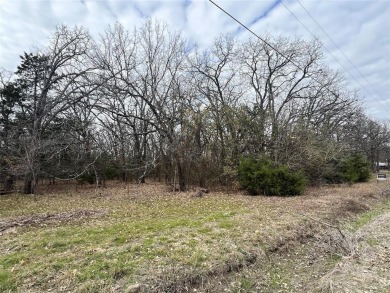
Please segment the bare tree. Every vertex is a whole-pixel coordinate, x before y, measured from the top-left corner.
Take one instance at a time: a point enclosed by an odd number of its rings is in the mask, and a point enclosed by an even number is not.
[[[92,70],[88,62],[90,38],[88,32],[81,28],[70,29],[62,24],[57,29],[52,38],[49,46],[44,50],[35,54],[29,54],[25,53],[22,57],[22,62],[17,71],[17,79],[21,87],[24,100],[21,110],[21,115],[24,121],[24,129],[21,139],[20,155],[26,167],[24,193],[34,193],[36,183],[41,170],[41,157],[54,150],[59,141],[53,137],[54,132],[50,132],[50,126],[74,104],[82,98],[79,91],[81,83],[85,81],[86,74]]]
[[[386,122],[379,122],[372,119],[365,114],[360,112],[344,127],[343,140],[353,152],[360,152],[364,153],[370,162],[372,170],[377,170],[381,152],[385,150],[388,146],[390,142],[390,131]]]
[[[213,143],[216,143],[218,161],[220,165],[220,171],[227,164],[236,163],[239,155],[238,144],[237,112],[237,108],[240,104],[240,100],[243,96],[243,88],[239,77],[237,63],[237,46],[236,42],[231,36],[227,35],[216,39],[211,48],[202,52],[196,51],[191,58],[191,62],[193,78],[198,92],[202,99],[203,106],[208,110],[214,123],[215,132],[216,136],[213,139]]]
[[[177,155],[177,147],[176,128],[180,120],[184,97],[183,86],[180,81],[184,72],[186,59],[185,54],[186,44],[180,34],[168,32],[165,24],[149,20],[138,30],[131,34],[123,28],[120,24],[116,24],[114,28],[109,28],[102,39],[98,48],[97,58],[101,67],[102,73],[107,79],[106,87],[102,89],[106,97],[101,104],[101,109],[112,114],[112,118],[121,117],[120,121],[130,129],[134,140],[133,145],[135,156],[135,166],[148,166],[147,161],[156,161],[153,153],[147,160],[148,140],[156,132],[167,144],[167,150],[178,171],[179,182],[181,191],[186,188],[182,171],[180,159]],[[143,183],[145,170],[138,179]]]
[[[268,43],[251,40],[241,43],[230,36],[219,36],[210,47],[202,51],[188,43],[179,32],[170,32],[165,23],[149,20],[140,27],[130,31],[118,23],[108,28],[95,43],[84,29],[59,26],[47,48],[32,54],[24,54],[14,82],[3,85],[1,92],[3,101],[1,128],[1,144],[10,148],[9,139],[17,137],[12,160],[8,154],[3,156],[11,165],[2,160],[2,166],[11,166],[25,177],[25,193],[33,193],[38,176],[45,174],[74,177],[86,171],[94,173],[96,182],[102,181],[110,170],[126,182],[130,177],[144,183],[147,175],[153,174],[179,186],[179,190],[186,190],[190,184],[207,185],[212,181],[220,183],[233,174],[241,155],[265,156],[279,163],[314,174],[318,163],[325,164],[350,147],[362,149],[374,164],[387,138],[388,128],[366,118],[359,122],[358,94],[348,88],[341,73],[331,70],[325,65],[319,41],[308,42],[298,39],[266,37]],[[354,137],[364,133],[370,144]],[[6,107],[17,109],[17,113],[8,114]],[[10,121],[17,121],[17,126],[10,127]]]
[[[330,135],[336,131],[337,127],[353,115],[357,106],[356,95],[344,89],[343,77],[338,72],[334,72],[328,69],[323,62],[320,43],[316,41],[309,43],[299,39],[291,40],[284,38],[273,39],[267,36],[267,42],[272,44],[272,48],[264,42],[250,40],[242,45],[240,52],[240,70],[252,94],[253,110],[258,117],[257,121],[258,145],[262,146],[263,152],[271,155],[276,162],[288,160],[287,144],[291,142],[291,138],[297,139],[297,135],[292,133],[298,127],[313,131],[320,135],[326,132]]]

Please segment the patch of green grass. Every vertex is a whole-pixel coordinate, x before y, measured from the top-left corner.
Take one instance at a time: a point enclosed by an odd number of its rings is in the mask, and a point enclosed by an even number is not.
[[[270,270],[269,275],[270,273],[269,278],[270,282],[269,284],[271,289],[274,290],[278,290],[278,292],[282,291],[283,292],[289,292],[290,276],[290,272],[282,266],[276,266]]]
[[[0,256],[0,266],[5,269],[9,269],[13,267],[15,265],[21,263],[26,257],[26,253],[16,252],[15,253],[5,254]]]
[[[212,228],[210,227],[202,227],[198,229],[197,228],[197,232],[201,234],[210,234],[212,232]]]
[[[51,268],[55,271],[59,271],[65,269],[67,265],[70,261],[69,259],[64,259],[58,258],[56,262],[51,264]]]
[[[192,239],[188,241],[187,244],[188,246],[193,247],[193,248],[198,246],[199,242],[197,240],[193,239]]]
[[[207,258],[205,252],[199,249],[198,249],[196,250],[195,250],[189,259],[188,263],[195,267],[201,267]]]
[[[219,227],[223,229],[230,229],[236,226],[236,224],[234,222],[230,221],[224,221],[220,223],[219,222]]]
[[[128,238],[125,236],[122,235],[115,237],[113,240],[114,243],[119,245],[122,244],[126,243]]]
[[[120,259],[116,259],[110,258],[104,255],[99,255],[89,259],[88,258],[89,262],[84,263],[82,267],[78,270],[77,277],[79,281],[83,282],[87,280],[99,279],[106,280],[110,281],[119,279],[132,274],[134,266],[132,262],[127,260],[124,258]]]
[[[158,238],[158,240],[160,243],[164,243],[169,242],[169,238],[165,236],[162,236]]]
[[[252,288],[254,287],[255,283],[255,281],[247,278],[242,278],[240,281],[240,288],[239,292],[252,292]]]
[[[368,238],[367,240],[366,238],[366,243],[367,243],[371,246],[377,246],[381,244],[381,241],[377,239],[373,238]]]
[[[15,292],[17,288],[17,285],[14,278],[12,277],[12,273],[9,272],[4,270],[0,269],[0,292]]]
[[[220,212],[218,213],[214,213],[210,215],[207,216],[206,220],[209,221],[218,221],[226,219],[232,217],[237,214],[237,213],[238,212],[229,210],[229,211]]]
[[[151,247],[153,245],[154,241],[152,238],[146,238],[144,241],[144,247]]]
[[[328,255],[328,257],[326,259],[326,263],[327,267],[332,268],[342,259],[342,256],[341,255],[332,253],[333,254]]]
[[[390,199],[386,199],[379,205],[375,208],[360,215],[357,219],[352,222],[351,222],[349,227],[351,231],[356,231],[364,226],[387,210],[390,210]]]
[[[17,278],[32,276],[35,285],[45,290],[49,288],[47,282],[50,278],[64,279],[64,283],[79,284],[85,284],[79,291],[93,292],[109,286],[119,279],[131,280],[135,273],[148,267],[150,262],[158,262],[162,264],[173,260],[179,264],[200,267],[209,259],[218,259],[219,251],[212,249],[204,250],[203,246],[212,247],[216,244],[209,236],[217,235],[214,239],[220,239],[221,235],[219,231],[209,226],[211,222],[220,228],[228,229],[234,226],[232,217],[243,208],[238,204],[233,210],[229,202],[212,199],[197,202],[193,205],[188,205],[187,200],[165,200],[134,203],[130,203],[137,208],[127,206],[121,202],[116,206],[110,202],[110,218],[98,219],[80,224],[64,223],[59,226],[29,227],[17,236],[17,246],[25,245],[25,253],[30,257],[30,261],[15,271]],[[7,258],[7,269],[23,260],[23,255],[19,255],[15,252]],[[198,240],[192,239],[201,235],[198,230],[206,236],[202,239]],[[127,209],[132,209],[131,213],[124,212]],[[0,245],[0,250],[8,244]],[[14,241],[9,237],[8,243]],[[97,200],[98,205],[92,208],[100,208]],[[52,204],[47,203],[48,208]]]
[[[378,210],[371,210],[359,216],[359,218],[355,220],[355,221],[351,223],[351,228],[354,232],[355,231],[369,223],[372,219],[380,215],[382,213]]]

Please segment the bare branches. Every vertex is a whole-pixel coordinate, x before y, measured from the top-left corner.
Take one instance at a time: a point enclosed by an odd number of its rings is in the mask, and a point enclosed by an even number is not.
[[[187,42],[179,32],[170,32],[164,22],[148,20],[139,28],[130,31],[118,22],[110,27],[95,41],[84,28],[59,25],[48,46],[37,53],[25,53],[18,69],[16,83],[12,86],[2,73],[2,122],[0,126],[1,144],[14,149],[12,157],[19,160],[4,160],[4,162],[18,161],[19,175],[25,175],[33,190],[34,181],[42,174],[52,173],[56,177],[95,175],[102,178],[108,174],[127,180],[131,177],[142,182],[147,174],[151,174],[167,181],[179,181],[180,189],[184,191],[191,182],[204,186],[208,181],[221,182],[225,168],[234,169],[242,155],[268,156],[276,163],[284,163],[294,168],[311,168],[318,162],[325,163],[349,147],[364,148],[367,153],[386,143],[388,130],[369,123],[353,126],[359,107],[357,93],[348,89],[340,73],[332,71],[325,65],[318,41],[308,42],[298,38],[294,39],[266,37],[267,43],[251,40],[239,42],[229,35],[218,37],[210,47],[201,51]],[[356,136],[362,132],[373,143],[369,146],[345,133],[347,127]],[[9,164],[3,163],[5,169],[11,170]]]

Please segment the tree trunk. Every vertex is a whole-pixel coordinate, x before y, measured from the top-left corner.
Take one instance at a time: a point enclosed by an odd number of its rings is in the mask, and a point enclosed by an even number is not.
[[[121,173],[121,178],[123,182],[127,182],[128,180],[127,171],[123,170]]]
[[[179,191],[186,191],[186,185],[184,173],[183,169],[179,161],[177,159],[177,171],[178,177]]]
[[[9,191],[13,190],[14,186],[14,176],[10,175],[12,176],[8,176],[5,181],[4,188],[5,191]]]
[[[25,176],[24,182],[23,193],[26,194],[34,194],[33,179],[31,174],[29,174]]]

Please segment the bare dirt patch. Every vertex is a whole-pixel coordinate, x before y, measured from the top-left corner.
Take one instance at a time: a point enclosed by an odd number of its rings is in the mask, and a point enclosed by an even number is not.
[[[36,215],[24,217],[20,217],[3,220],[0,221],[0,232],[5,232],[10,229],[21,227],[32,226],[36,226],[49,224],[69,222],[83,219],[88,218],[96,218],[105,215],[108,211],[100,210],[75,210],[77,211],[66,212],[55,214]]]

